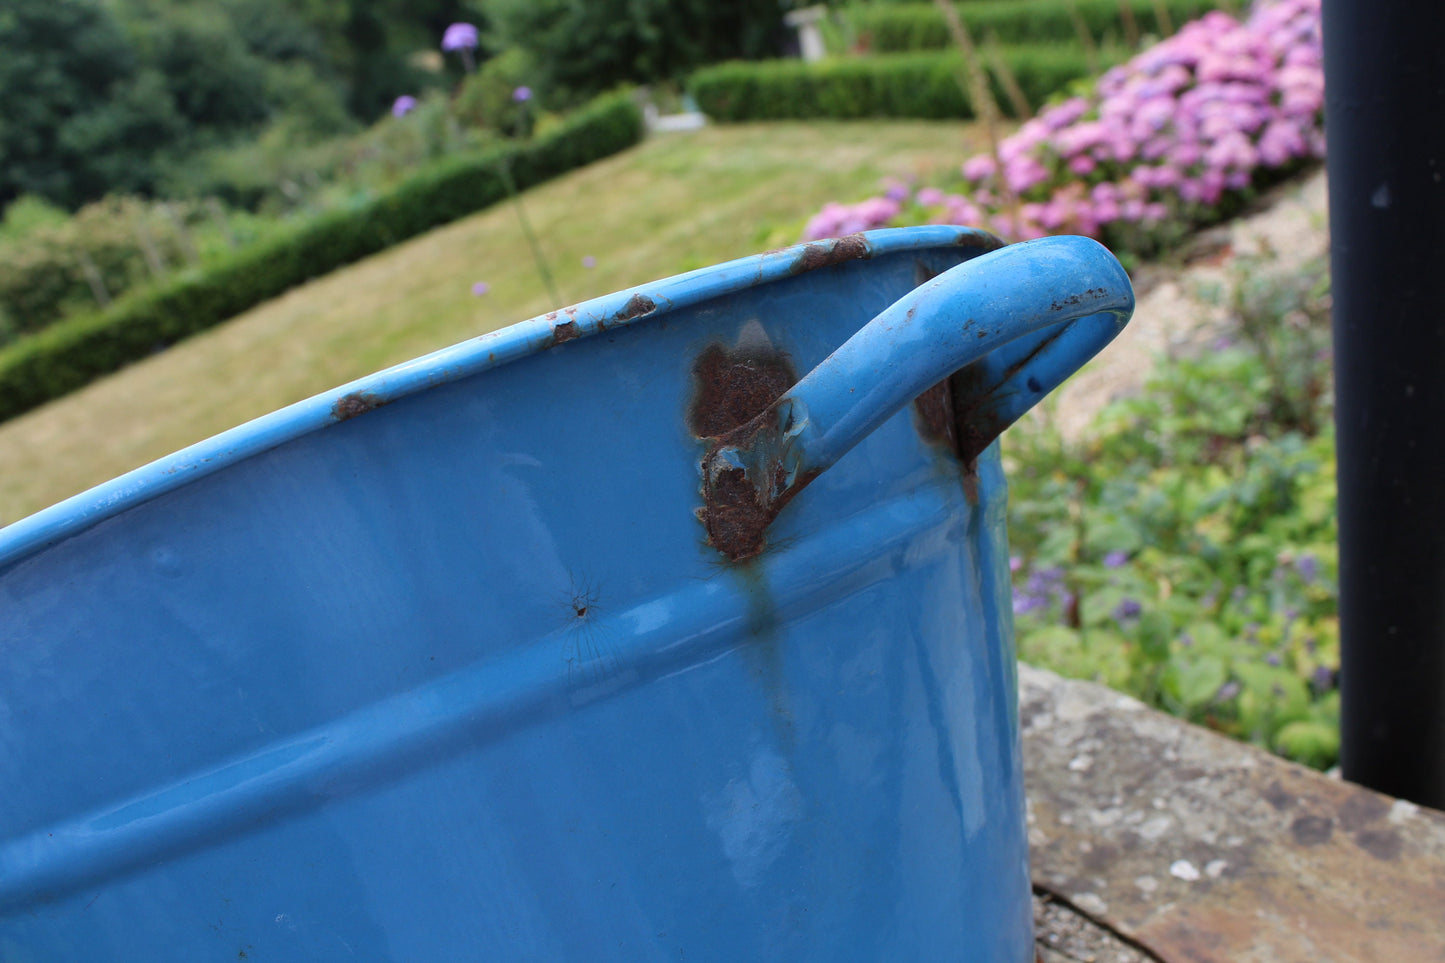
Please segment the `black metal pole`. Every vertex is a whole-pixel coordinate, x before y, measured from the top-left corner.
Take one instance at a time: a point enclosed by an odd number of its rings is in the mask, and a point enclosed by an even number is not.
[[[1433,807],[1445,809],[1445,56],[1442,52],[1439,0],[1323,0],[1328,171],[1332,255],[1340,539],[1342,662],[1342,763],[1344,778]]]

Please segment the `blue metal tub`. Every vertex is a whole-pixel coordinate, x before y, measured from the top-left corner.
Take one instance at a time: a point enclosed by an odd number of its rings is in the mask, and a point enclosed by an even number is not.
[[[258,419],[0,531],[0,960],[957,960],[1024,963],[1033,958],[1004,518],[1005,486],[993,437],[1115,334],[1133,309],[1129,280],[1106,250],[1079,237],[1005,247],[981,232],[940,227],[871,233],[749,258],[616,294],[466,342]]]

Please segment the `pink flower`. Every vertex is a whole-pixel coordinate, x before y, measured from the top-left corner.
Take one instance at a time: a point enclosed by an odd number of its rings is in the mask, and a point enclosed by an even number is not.
[[[929,207],[933,207],[943,203],[945,196],[943,191],[935,187],[923,187],[916,193],[916,202],[922,206]]]
[[[488,293],[490,289],[489,284],[484,281],[478,281],[473,284],[471,288],[471,293],[475,296],[482,296]]]
[[[971,158],[962,165],[962,174],[965,179],[974,182],[980,182],[993,175],[998,168],[993,157],[985,154],[980,154]]]

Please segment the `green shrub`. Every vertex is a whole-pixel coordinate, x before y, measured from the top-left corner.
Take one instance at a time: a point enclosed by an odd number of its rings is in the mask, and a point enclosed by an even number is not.
[[[813,64],[792,60],[727,63],[703,69],[689,78],[688,89],[704,113],[718,121],[793,119],[856,119],[870,117],[903,117],[929,119],[969,118],[974,115],[961,83],[963,63],[959,55],[949,52],[925,52],[876,57],[835,59]],[[1036,105],[1090,72],[1089,60],[1081,51],[1053,46],[1018,46],[1004,49],[1004,58],[1030,103]],[[1009,102],[995,79],[995,97],[1006,110]]]
[[[414,175],[384,195],[350,209],[331,211],[293,230],[245,249],[213,268],[122,300],[106,311],[74,316],[0,351],[0,419],[16,415],[187,336],[213,326],[292,287],[505,198],[500,162],[508,162],[518,187],[525,188],[633,145],[644,133],[641,114],[627,93],[601,97],[543,136],[522,145],[445,160]]]
[[[951,48],[953,41],[939,9],[931,3],[873,4],[849,6],[839,11],[845,31],[856,38],[856,44],[872,52],[881,53]],[[1002,43],[1076,42],[1079,34],[1069,0],[979,0],[959,5],[959,13],[977,43],[993,35]],[[1219,0],[1127,0],[1140,33],[1164,34],[1156,10],[1163,7],[1174,29],[1219,5]],[[1095,40],[1122,39],[1126,33],[1119,0],[1071,0],[1079,18]]]
[[[40,329],[71,310],[97,307],[98,299],[117,296],[160,271],[182,266],[191,254],[183,220],[190,212],[179,207],[147,203],[136,198],[112,197],[86,206],[69,218],[36,226],[21,239],[0,240],[0,307],[21,333]],[[157,259],[153,267],[147,258]]]
[[[1323,769],[1338,753],[1339,690],[1338,542],[1329,343],[1329,284],[1323,261],[1283,269],[1267,259],[1239,261],[1233,271],[1241,293],[1229,300],[1240,340],[1222,339],[1198,356],[1163,360],[1137,397],[1113,403],[1097,416],[1087,439],[1066,442],[1044,413],[1009,430],[1002,443],[1010,485],[1009,515],[1016,633],[1021,657],[1064,674],[1097,679],[1175,714]],[[1286,341],[1306,345],[1291,355],[1279,351]]]

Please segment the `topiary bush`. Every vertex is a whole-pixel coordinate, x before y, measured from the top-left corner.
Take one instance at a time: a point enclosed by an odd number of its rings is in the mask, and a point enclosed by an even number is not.
[[[715,120],[728,122],[788,119],[821,119],[844,120],[877,117],[936,119],[966,119],[975,115],[960,81],[964,67],[960,54],[925,52],[873,57],[830,60],[814,64],[793,60],[727,63],[700,70],[691,76],[686,87],[704,113]],[[1064,46],[1018,46],[1004,49],[1003,56],[1028,100],[1036,104],[1091,73],[1089,60],[1083,52]],[[995,96],[1005,107],[1008,102],[1004,91],[996,86]]]
[[[977,41],[992,36],[1002,43],[1077,42],[1080,22],[1096,40],[1107,38],[1123,39],[1127,33],[1120,0],[977,0],[957,6],[961,18]],[[954,44],[941,13],[933,3],[866,4],[844,7],[838,12],[843,26],[859,46],[875,54],[950,48]],[[1159,35],[1220,5],[1217,0],[1126,0],[1138,31]],[[1170,22],[1162,25],[1157,14],[1162,8]]]

